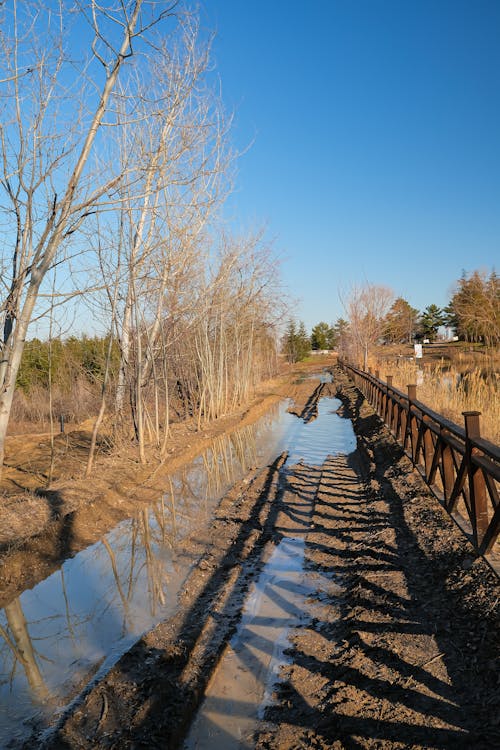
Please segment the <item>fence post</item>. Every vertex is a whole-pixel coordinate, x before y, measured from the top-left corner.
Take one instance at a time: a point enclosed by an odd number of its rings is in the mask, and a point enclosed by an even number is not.
[[[374,386],[373,396],[374,400],[373,406],[374,406],[376,412],[380,415],[381,394],[380,389],[380,384],[378,381]],[[374,375],[377,381],[381,380],[380,379],[380,374],[378,369],[374,371]]]
[[[65,423],[64,414],[61,414],[60,417],[60,433],[64,433],[65,429]]]
[[[443,495],[445,503],[445,507],[448,507],[448,502],[451,497],[454,484],[454,469],[452,449],[447,442],[447,438],[450,434],[448,430],[441,427],[440,431],[441,445],[442,478],[443,486]]]
[[[416,384],[407,384],[408,398],[408,416],[407,427],[410,440],[410,445],[412,461],[415,465],[415,454],[418,435],[418,431],[415,424],[415,418],[411,411],[412,403],[417,400],[417,388]]]
[[[386,400],[383,418],[390,431],[392,427],[392,401],[389,395],[389,389],[393,384],[393,375],[386,375]]]
[[[400,432],[400,436],[403,448],[404,451],[406,446],[406,441],[408,413],[403,400],[401,400],[399,404],[399,416]]]
[[[429,418],[425,416],[422,416],[423,434],[424,459],[425,475],[425,479],[429,484],[430,478],[430,472],[432,464],[434,448],[431,431],[429,425]]]
[[[487,499],[484,477],[481,470],[473,465],[472,457],[476,449],[473,444],[474,439],[480,438],[480,418],[481,412],[477,411],[467,411],[462,413],[465,420],[466,442],[466,456],[469,484],[469,490],[471,509],[474,541],[478,549],[480,545],[488,526]]]
[[[380,417],[381,417],[382,421],[385,421],[385,416],[387,401],[387,387],[381,384],[380,389],[380,407],[378,412]]]

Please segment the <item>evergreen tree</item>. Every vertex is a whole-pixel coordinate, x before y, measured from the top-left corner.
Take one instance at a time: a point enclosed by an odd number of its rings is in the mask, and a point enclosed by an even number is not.
[[[431,304],[426,307],[420,317],[420,331],[424,338],[428,338],[431,342],[435,340],[437,333],[439,327],[445,324],[446,318],[444,311],[435,304]]]
[[[460,338],[473,342],[482,341],[491,347],[500,343],[500,280],[494,270],[489,274],[475,270],[469,277],[464,271],[461,278],[457,283],[457,288],[448,307],[452,315],[455,329]]]
[[[459,319],[454,309],[453,301],[449,301],[451,302],[443,309],[444,315],[444,325],[449,328],[451,328],[455,336],[458,332],[459,326]]]
[[[304,324],[301,320],[299,327],[297,336],[298,342],[297,340],[298,357],[299,361],[303,360],[310,354],[311,350],[311,343]]]
[[[338,318],[334,324],[332,328],[332,341],[333,345],[332,348],[337,348],[341,349],[344,343],[348,333],[349,325],[348,321],[342,318]]]
[[[418,310],[414,308],[403,298],[399,297],[395,301],[391,307],[385,319],[384,324],[383,336],[387,340],[395,343],[412,342],[418,325]]]
[[[328,350],[334,348],[335,335],[332,327],[325,322],[322,321],[313,327],[311,337],[311,345],[313,350]]]
[[[296,342],[297,344],[297,333],[295,321],[293,319],[289,319],[282,341],[282,351],[289,363],[297,362]]]
[[[282,350],[288,362],[293,363],[302,360],[308,356],[310,352],[310,340],[307,334],[304,323],[300,322],[298,329],[296,323],[292,318],[288,322],[282,342]]]

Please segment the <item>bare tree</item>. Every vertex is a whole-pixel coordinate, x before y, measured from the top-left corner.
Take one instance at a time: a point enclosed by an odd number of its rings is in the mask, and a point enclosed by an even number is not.
[[[276,367],[276,322],[279,317],[281,293],[275,260],[261,233],[236,239],[216,229],[217,210],[230,189],[233,155],[227,141],[229,124],[219,99],[207,85],[210,44],[201,44],[196,15],[179,13],[173,33],[148,45],[152,27],[171,12],[173,5],[143,0],[62,5],[54,15],[44,5],[10,1],[4,10],[6,32],[0,38],[3,54],[2,96],[11,103],[11,117],[0,126],[1,185],[0,222],[4,222],[4,245],[0,255],[3,289],[0,312],[3,335],[0,345],[0,461],[27,328],[47,302],[52,315],[60,300],[85,292],[85,301],[100,309],[108,336],[99,410],[92,435],[87,474],[91,473],[99,428],[111,403],[126,431],[133,427],[141,461],[145,461],[147,442],[164,455],[169,431],[172,396],[197,423],[220,416],[248,399],[255,384]],[[89,49],[88,58],[79,63],[67,51],[67,25],[75,12],[87,21],[83,38]],[[77,273],[73,288],[50,289],[50,271],[57,269],[59,281]],[[120,365],[116,382],[110,364],[119,349]]]
[[[263,377],[262,361],[264,349],[276,357],[276,334],[272,335],[271,331],[281,317],[281,294],[277,264],[271,253],[271,248],[264,242],[262,232],[243,238],[234,238],[224,235],[217,262],[212,265],[210,276],[201,290],[198,321],[194,329],[194,339],[197,363],[199,404],[198,422],[217,418],[247,400],[254,386]]]
[[[353,287],[343,302],[348,318],[349,325],[347,335],[347,341],[350,357],[367,370],[369,351],[382,335],[384,327],[384,320],[391,306],[394,296],[392,290],[387,287],[368,283],[359,287]]]
[[[2,33],[0,37],[0,92],[6,117],[0,125],[1,184],[3,195],[0,212],[5,237],[0,260],[3,287],[0,310],[3,333],[0,345],[0,467],[3,462],[5,436],[26,334],[43,284],[50,269],[66,260],[78,230],[93,213],[98,202],[111,195],[124,178],[120,170],[95,173],[90,167],[93,155],[100,144],[105,116],[110,115],[108,125],[117,124],[110,104],[120,75],[153,26],[171,13],[173,7],[144,0],[123,0],[119,3],[80,2],[53,7],[37,2],[11,0],[2,7]],[[87,39],[89,56],[78,64],[70,53],[68,29],[76,13],[87,23],[83,37]]]
[[[38,663],[40,657],[35,650],[19,597],[4,607],[8,627],[6,631],[0,623],[0,632],[13,655],[14,664],[13,673],[17,660],[22,665],[29,685],[39,699],[44,700],[50,695]]]
[[[121,363],[116,395],[116,412],[122,425],[128,396],[141,461],[145,461],[144,432],[147,428],[158,448],[161,444],[160,421],[167,430],[168,381],[165,375],[164,359],[168,356],[163,325],[175,290],[179,291],[178,276],[186,277],[186,268],[195,277],[203,255],[202,246],[210,219],[227,192],[226,181],[232,156],[226,145],[227,126],[219,100],[205,87],[204,78],[208,63],[208,46],[199,44],[197,20],[192,15],[183,14],[176,35],[170,38],[149,61],[150,66],[142,86],[136,86],[133,107],[141,122],[129,126],[130,114],[126,109],[122,114],[124,125],[120,130],[120,154],[124,170],[132,175],[121,195],[119,222],[122,254],[122,274],[116,278],[123,304],[119,306],[117,318]],[[177,310],[181,304],[180,292],[173,303]],[[164,416],[160,418],[160,402],[165,402]],[[181,307],[192,306],[193,301],[184,299]],[[131,99],[124,95],[122,100],[126,107]]]

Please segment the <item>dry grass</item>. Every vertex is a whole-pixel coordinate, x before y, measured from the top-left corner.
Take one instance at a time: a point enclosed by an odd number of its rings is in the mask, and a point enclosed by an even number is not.
[[[406,393],[406,386],[411,383],[417,383],[417,398],[432,409],[458,424],[463,425],[462,412],[476,410],[481,411],[481,432],[484,437],[500,446],[500,373],[494,369],[475,368],[464,371],[463,362],[449,363],[443,361],[436,363],[419,363],[402,358],[389,362],[382,360],[375,360],[371,362],[372,371],[379,370],[381,379],[385,380],[386,374],[393,374],[393,385]]]
[[[61,414],[65,417],[66,422],[79,423],[98,414],[100,397],[99,387],[90,385],[83,377],[71,382],[65,390],[58,385],[54,385],[52,391],[52,409],[53,419],[56,424]],[[41,385],[34,385],[27,395],[20,387],[15,391],[10,420],[10,432],[16,431],[16,425],[32,426],[28,431],[48,431],[50,423],[49,390]]]

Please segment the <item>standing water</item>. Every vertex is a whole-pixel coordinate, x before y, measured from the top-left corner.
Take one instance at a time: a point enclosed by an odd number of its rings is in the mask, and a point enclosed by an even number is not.
[[[322,399],[318,419],[307,425],[286,411],[287,403],[283,402],[253,425],[216,440],[212,446],[188,467],[170,478],[165,495],[135,516],[120,523],[101,540],[66,561],[61,568],[30,590],[25,591],[0,611],[0,747],[14,747],[35,728],[48,723],[59,706],[64,705],[90,681],[103,675],[142,634],[175,611],[178,593],[195,559],[184,550],[178,552],[180,542],[194,531],[208,528],[215,507],[231,486],[242,478],[251,467],[265,466],[284,450],[290,451],[289,463],[299,460],[321,463],[328,453],[352,451],[355,441],[350,423],[334,413],[341,403],[336,399]]]
[[[240,623],[207,687],[205,698],[199,710],[185,744],[185,750],[249,750],[254,746],[253,735],[278,679],[281,667],[288,663],[285,650],[290,646],[289,632],[315,614],[309,601],[318,590],[324,591],[336,588],[324,575],[305,570],[305,537],[309,531],[314,494],[319,482],[320,469],[299,471],[303,480],[300,493],[296,494],[291,490],[283,490],[284,503],[293,515],[293,528],[286,527],[286,512],[278,516],[276,527],[283,535],[278,544],[270,546],[265,564],[249,592]],[[298,471],[292,466],[300,462],[310,467],[321,467],[328,455],[351,453],[357,445],[351,422],[340,418],[336,412],[341,402],[333,398],[322,398],[319,403],[318,418],[307,424],[298,420],[287,435],[288,460],[282,470],[282,486],[286,485],[287,477]]]

